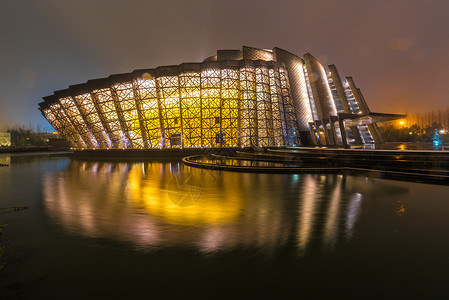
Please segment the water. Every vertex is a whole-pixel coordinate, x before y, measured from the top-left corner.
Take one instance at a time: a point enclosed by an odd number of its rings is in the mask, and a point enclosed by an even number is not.
[[[0,155],[0,162],[10,167],[0,167],[0,207],[27,205],[28,210],[0,214],[0,224],[6,224],[0,237],[4,250],[0,257],[6,264],[0,272],[0,296],[37,299],[147,298],[218,299],[278,298],[287,299],[310,298],[398,298],[423,296],[437,298],[447,297],[449,280],[449,187],[342,175],[306,175],[258,174],[223,172],[190,168],[177,161],[114,162],[74,160],[63,156],[33,155]]]

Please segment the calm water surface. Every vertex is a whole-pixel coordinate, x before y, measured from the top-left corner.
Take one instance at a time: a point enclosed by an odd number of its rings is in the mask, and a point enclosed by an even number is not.
[[[44,155],[0,155],[0,162],[10,167],[0,167],[0,207],[23,205],[30,206],[28,210],[0,214],[0,223],[4,225],[0,241],[5,250],[2,255],[6,264],[0,272],[0,287],[5,295],[34,299],[149,298],[216,299],[281,298],[285,299],[316,298],[404,298],[414,296],[445,298],[449,295],[449,187],[342,175],[298,175],[233,173],[190,168],[177,161],[110,162],[74,159]]]

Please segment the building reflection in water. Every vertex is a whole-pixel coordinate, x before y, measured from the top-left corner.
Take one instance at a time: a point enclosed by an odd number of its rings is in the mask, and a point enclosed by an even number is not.
[[[352,194],[349,200],[349,202],[347,206],[346,213],[345,232],[347,239],[351,238],[353,231],[355,223],[357,220],[361,211],[362,196],[361,194],[356,192],[356,193]]]
[[[306,249],[312,242],[312,237],[315,242],[327,249],[333,249],[343,232],[347,239],[351,237],[357,220],[360,216],[362,200],[362,195],[359,191],[368,189],[364,183],[364,179],[357,177],[348,177],[341,175],[305,175],[303,182],[302,193],[299,194],[297,239],[299,252],[301,255],[305,253]]]
[[[305,176],[303,183],[303,192],[299,196],[300,200],[298,222],[298,227],[297,234],[298,246],[302,253],[308,244],[312,234],[314,222],[314,218],[316,214],[316,207],[318,206],[317,191],[317,186],[318,182],[313,176],[309,175],[310,176]]]
[[[247,249],[271,253],[290,243],[297,246],[301,255],[314,244],[332,250],[339,241],[350,239],[361,215],[363,198],[372,185],[365,178],[336,175],[292,175],[254,174],[231,172],[220,172],[187,167],[178,162],[112,163],[72,160],[66,169],[60,172],[48,173],[44,179],[44,198],[46,210],[51,219],[71,234],[111,239],[121,242],[129,242],[140,249],[148,250],[164,247],[191,247],[202,252],[211,252],[236,249]]]

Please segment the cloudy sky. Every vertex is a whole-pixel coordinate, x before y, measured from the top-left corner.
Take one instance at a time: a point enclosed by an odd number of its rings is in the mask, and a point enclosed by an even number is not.
[[[0,125],[8,123],[49,127],[37,108],[43,97],[74,84],[82,83],[90,79],[106,77],[111,74],[130,72],[137,69],[199,61],[214,54],[217,49],[237,49],[243,45],[270,49],[276,46],[300,55],[309,52],[325,64],[336,64],[341,76],[353,76],[373,111],[399,113],[434,110],[449,107],[449,0],[316,0],[312,1],[292,0],[172,0],[155,1],[131,0],[34,0],[2,0],[0,11]]]

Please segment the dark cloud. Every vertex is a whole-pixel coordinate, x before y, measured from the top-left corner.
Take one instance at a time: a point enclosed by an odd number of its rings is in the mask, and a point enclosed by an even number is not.
[[[129,72],[135,69],[200,60],[213,54],[217,49],[238,48],[244,45],[265,48],[280,47],[297,54],[311,53],[327,64],[336,64],[342,76],[353,76],[374,111],[397,112],[437,109],[448,105],[449,51],[449,5],[447,1],[427,0],[423,1],[395,0],[385,1],[325,0],[309,1],[286,0],[278,1],[267,0],[187,1],[161,1],[115,0],[91,1],[87,0],[69,1],[52,0],[30,1],[4,1],[0,13],[0,117],[0,123],[8,121],[24,124],[46,124],[37,109],[37,103],[52,92],[93,78],[104,77],[114,73]]]

